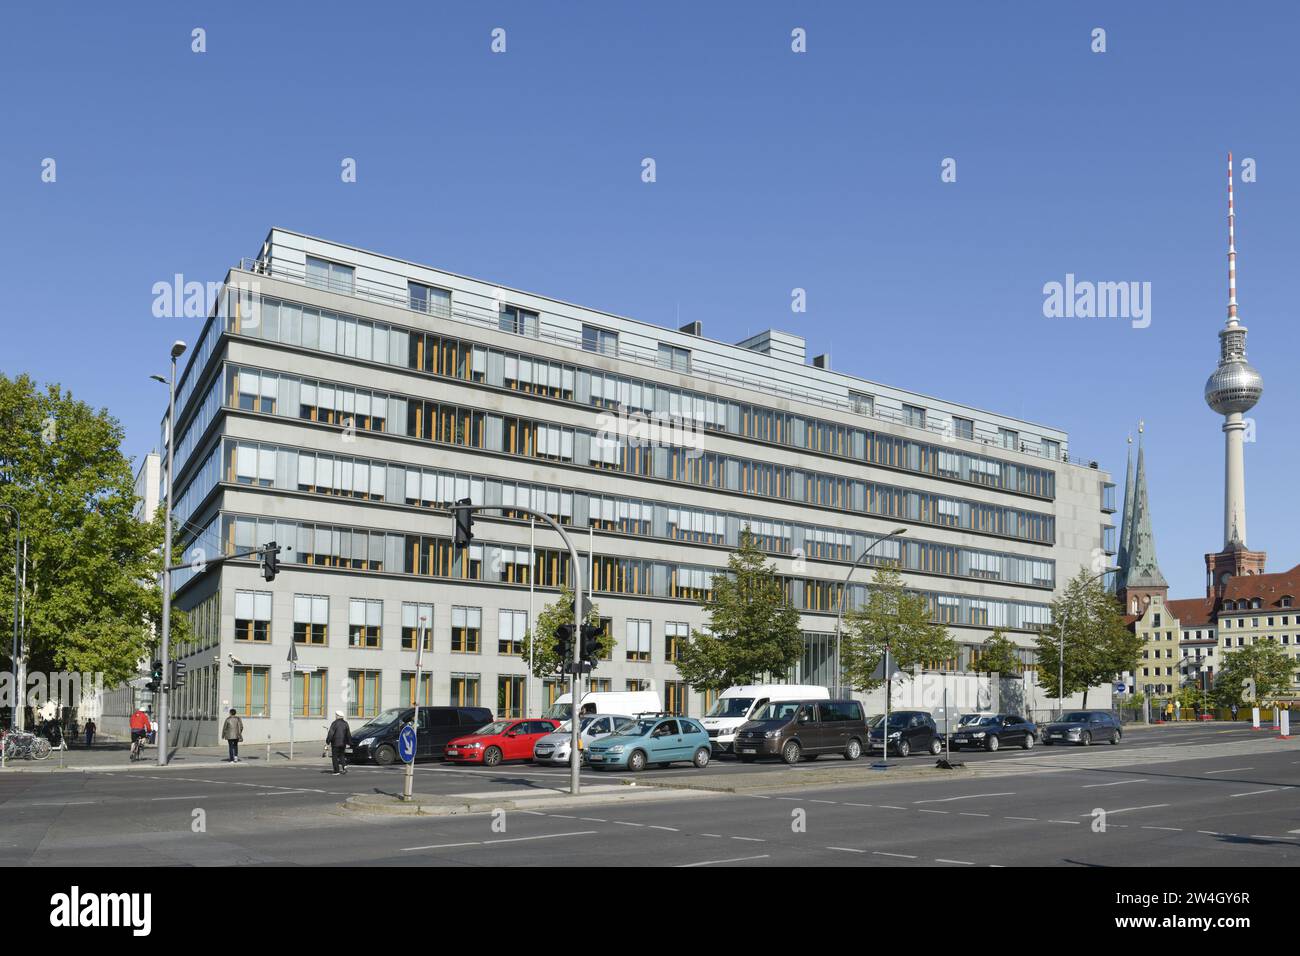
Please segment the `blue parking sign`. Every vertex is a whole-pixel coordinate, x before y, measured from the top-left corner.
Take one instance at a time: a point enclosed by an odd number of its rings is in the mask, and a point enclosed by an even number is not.
[[[403,762],[409,763],[413,762],[416,749],[416,733],[413,727],[408,724],[402,728],[399,734],[398,745],[398,752],[400,757]]]

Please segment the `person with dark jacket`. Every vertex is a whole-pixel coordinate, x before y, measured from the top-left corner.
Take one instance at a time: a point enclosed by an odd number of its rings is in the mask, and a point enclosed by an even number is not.
[[[238,745],[242,740],[242,721],[238,715],[236,709],[231,708],[228,716],[223,725],[221,737],[228,742],[229,762],[239,762]]]
[[[97,725],[93,719],[89,719],[84,726],[84,730],[87,748],[92,748],[94,739],[97,729]]]
[[[347,774],[346,753],[346,747],[353,743],[349,724],[344,718],[342,711],[336,711],[334,720],[328,729],[326,743],[331,751],[332,767],[334,775]]]

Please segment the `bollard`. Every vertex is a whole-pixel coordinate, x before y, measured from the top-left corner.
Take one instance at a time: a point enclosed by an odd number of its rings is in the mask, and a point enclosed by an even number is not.
[[[1256,730],[1260,729],[1260,708],[1256,706],[1252,708],[1252,729]]]
[[[1281,710],[1279,721],[1279,735],[1280,739],[1290,739],[1289,714],[1289,710]]]
[[[271,736],[268,731],[267,738],[267,754],[266,759],[269,765],[271,758]]]

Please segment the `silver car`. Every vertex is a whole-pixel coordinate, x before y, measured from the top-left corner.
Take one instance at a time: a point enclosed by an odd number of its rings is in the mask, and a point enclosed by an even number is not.
[[[537,763],[570,766],[571,724],[566,721],[554,732],[541,737],[534,745],[533,761]],[[586,752],[593,740],[610,735],[628,724],[634,723],[634,718],[624,715],[596,714],[581,717],[580,736],[583,752],[583,761],[586,762]]]

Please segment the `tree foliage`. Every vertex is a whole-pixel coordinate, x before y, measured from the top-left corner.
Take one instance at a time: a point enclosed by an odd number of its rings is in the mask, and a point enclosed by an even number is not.
[[[1119,604],[1099,580],[1091,580],[1087,570],[1082,570],[1066,586],[1063,595],[1052,603],[1053,627],[1040,632],[1036,640],[1039,685],[1049,697],[1066,696],[1082,692],[1085,707],[1088,688],[1112,680],[1122,672],[1135,668],[1143,641],[1124,624]],[[1058,688],[1062,643],[1064,651],[1064,690]]]
[[[566,586],[555,601],[543,608],[537,616],[535,628],[530,628],[523,641],[522,658],[527,661],[532,653],[533,662],[532,673],[537,678],[551,678],[561,674],[565,661],[561,661],[556,649],[556,629],[563,624],[574,624],[574,592]],[[608,659],[614,647],[614,637],[606,631],[600,635],[600,659]],[[599,607],[593,603],[585,623],[596,626],[600,623]]]
[[[102,673],[110,686],[136,674],[140,660],[153,652],[162,596],[156,580],[161,568],[162,519],[140,522],[132,515],[136,504],[132,466],[119,450],[123,435],[120,424],[105,410],[93,410],[54,383],[42,388],[25,375],[12,379],[0,374],[0,502],[18,509],[27,543],[26,622],[28,672],[59,670]],[[0,594],[13,594],[13,523],[7,509],[0,509],[0,547]],[[185,615],[173,612],[173,633],[181,640],[186,632]],[[9,657],[10,641],[2,641],[0,656]]]
[[[978,660],[978,671],[1010,676],[1018,675],[1024,666],[1017,651],[1017,645],[1007,637],[1001,628],[997,628],[988,639],[983,642]]]
[[[682,679],[698,690],[721,690],[733,685],[757,682],[769,675],[784,677],[802,656],[803,644],[798,611],[789,604],[773,564],[769,565],[748,528],[742,532],[738,548],[729,556],[727,573],[713,578],[713,597],[707,606],[709,629],[692,631],[689,639],[681,645],[677,667]]]
[[[1234,649],[1223,657],[1218,673],[1214,677],[1213,698],[1219,706],[1248,704],[1246,692],[1248,686],[1254,686],[1254,702],[1269,702],[1290,689],[1295,663],[1275,641],[1263,640],[1257,643]]]

